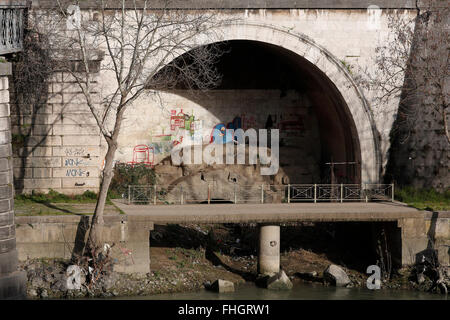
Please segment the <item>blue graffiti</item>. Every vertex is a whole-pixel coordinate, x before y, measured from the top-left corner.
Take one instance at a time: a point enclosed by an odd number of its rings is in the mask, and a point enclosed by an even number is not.
[[[233,141],[233,134],[232,132],[225,130],[227,129],[225,125],[221,123],[222,124],[217,124],[213,129],[211,136],[211,143],[222,144],[224,144]]]
[[[78,166],[83,164],[83,160],[81,159],[76,158],[74,159],[66,159],[65,162],[65,166]]]
[[[81,169],[68,169],[66,172],[66,176],[71,177],[81,177],[85,175],[88,177],[89,176],[89,172],[85,171]]]

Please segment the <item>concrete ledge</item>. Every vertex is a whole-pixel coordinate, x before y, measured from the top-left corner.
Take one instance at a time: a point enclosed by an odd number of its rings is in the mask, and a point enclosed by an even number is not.
[[[0,0],[0,8],[3,7],[26,7],[30,1],[28,0]]]
[[[330,222],[347,221],[397,221],[403,218],[424,218],[425,212],[394,203],[319,203],[271,204],[214,204],[208,205],[204,204],[198,205],[128,205],[115,200],[114,203],[129,216],[138,216],[145,217],[155,223],[258,223],[271,222],[276,223],[302,221]]]
[[[26,224],[41,223],[79,223],[82,217],[86,218],[90,222],[93,216],[90,215],[57,215],[53,216],[16,216],[15,221],[16,225]],[[104,218],[105,224],[124,221],[128,220],[128,215],[105,215]]]
[[[74,255],[81,254],[87,240],[89,228],[92,216],[71,216],[30,216],[16,217],[16,237],[18,257],[19,261],[37,258],[62,258],[69,259]],[[104,223],[102,233],[104,243],[115,244],[112,253],[112,257],[118,260],[114,266],[115,271],[127,273],[150,273],[150,232],[153,228],[153,222],[147,217],[118,215],[104,217]]]

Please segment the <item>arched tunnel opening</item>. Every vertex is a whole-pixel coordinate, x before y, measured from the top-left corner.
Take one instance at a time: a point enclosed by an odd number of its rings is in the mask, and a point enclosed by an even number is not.
[[[258,185],[265,183],[277,185],[286,184],[343,183],[359,184],[361,180],[361,157],[358,136],[355,125],[347,105],[337,88],[325,74],[309,61],[293,52],[278,46],[257,41],[234,40],[220,43],[223,53],[214,66],[221,77],[220,83],[214,88],[205,92],[198,90],[189,90],[181,83],[169,90],[160,90],[164,105],[161,109],[162,117],[157,117],[147,110],[148,102],[134,109],[135,115],[128,117],[131,121],[119,141],[119,161],[136,162],[136,150],[130,143],[149,146],[151,154],[144,159],[155,166],[155,171],[162,184],[173,185],[184,184],[188,190],[196,188],[203,183],[237,183],[243,185]],[[279,129],[279,171],[276,177],[261,177],[256,166],[222,165],[205,166],[184,166],[173,168],[170,158],[170,150],[182,140],[182,135],[193,128],[201,128],[204,135],[210,135],[213,142],[213,129],[221,127],[236,129]],[[147,115],[152,120],[142,126],[135,124]],[[215,196],[224,200],[219,191]],[[182,55],[178,61],[184,61]],[[329,163],[338,163],[332,167]]]

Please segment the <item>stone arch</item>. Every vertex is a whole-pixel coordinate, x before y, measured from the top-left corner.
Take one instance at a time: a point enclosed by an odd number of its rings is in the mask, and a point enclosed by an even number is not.
[[[248,23],[242,23],[232,24],[222,27],[223,40],[235,40],[237,39],[259,41],[279,46],[291,51],[304,58],[314,65],[327,76],[336,87],[348,108],[355,125],[358,137],[361,161],[361,181],[364,183],[378,182],[381,163],[381,158],[378,133],[376,127],[370,107],[361,90],[343,64],[330,52],[325,48],[316,43],[306,35],[291,31],[288,29],[265,24]]]
[[[210,44],[216,42],[238,40],[256,41],[280,47],[293,53],[307,60],[326,76],[336,88],[344,104],[357,131],[351,134],[358,136],[354,139],[359,143],[356,147],[361,162],[360,175],[362,183],[378,183],[380,179],[381,158],[379,136],[369,105],[363,93],[341,61],[325,48],[307,36],[289,29],[261,23],[238,22],[217,27],[215,31],[219,39],[202,37],[194,40],[197,46]]]

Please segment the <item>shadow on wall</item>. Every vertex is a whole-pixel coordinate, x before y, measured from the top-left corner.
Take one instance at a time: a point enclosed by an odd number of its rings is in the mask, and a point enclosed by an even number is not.
[[[328,77],[314,65],[295,53],[277,46],[257,41],[241,40],[231,40],[226,42],[226,52],[215,65],[222,76],[222,81],[219,86],[204,94],[199,90],[187,90],[182,85],[164,92],[180,96],[189,104],[200,106],[218,118],[222,127],[230,127],[238,124],[244,129],[250,127],[270,129],[280,129],[280,167],[284,169],[291,183],[329,183],[330,175],[320,168],[328,162],[356,162],[356,165],[338,165],[335,174],[338,183],[359,183],[361,168],[370,172],[371,168],[361,167],[361,155],[356,127],[349,109],[340,93]]]
[[[16,192],[21,193],[25,188],[24,184],[25,178],[33,176],[32,169],[28,168],[29,157],[36,153],[39,147],[45,144],[47,137],[51,135],[52,129],[51,123],[47,125],[48,119],[47,113],[51,113],[51,105],[46,105],[50,97],[49,88],[49,80],[53,71],[53,66],[48,52],[45,48],[42,38],[35,37],[32,32],[28,32],[24,38],[23,51],[14,55],[11,60],[13,68],[10,84],[11,88],[10,93],[12,137],[12,145],[14,158],[19,157],[20,165],[15,162],[14,179]]]
[[[446,45],[445,33],[439,30],[439,25],[431,27],[433,35],[422,36],[425,32],[430,33],[428,25],[434,23],[435,19],[439,17],[435,11],[422,11],[421,16],[416,17],[413,39],[411,45],[411,50],[404,79],[398,112],[390,134],[390,146],[388,163],[384,179],[387,184],[393,182],[399,186],[412,186],[416,188],[433,188],[439,191],[445,191],[450,183],[450,173],[448,165],[448,158],[450,154],[450,144],[446,140],[443,128],[443,119],[438,111],[441,105],[439,92],[431,88],[440,81],[439,77],[447,77],[445,73],[448,68],[448,59],[446,63],[447,68],[443,68],[436,53],[426,60],[422,60],[422,54],[425,48]]]
[[[29,192],[34,189],[43,190],[63,188],[61,179],[55,178],[53,168],[60,168],[61,172],[57,177],[84,177],[89,176],[89,172],[78,165],[70,164],[66,173],[61,166],[62,156],[73,156],[73,154],[63,154],[62,151],[55,155],[54,146],[62,146],[62,136],[69,130],[74,134],[98,134],[98,128],[90,124],[92,119],[90,112],[84,100],[84,96],[78,92],[78,85],[71,77],[69,73],[63,73],[58,67],[58,62],[51,59],[45,37],[36,35],[33,30],[28,30],[24,39],[24,48],[22,52],[13,54],[10,59],[13,67],[13,73],[10,83],[11,87],[10,94],[12,133],[12,144],[14,159],[14,185],[17,193]],[[99,71],[100,61],[92,61],[91,66],[94,73]],[[78,66],[72,61],[66,61],[73,69]],[[77,183],[72,184],[77,188]]]
[[[71,257],[71,262],[77,262],[82,255],[86,244],[86,236],[88,231],[90,227],[90,217],[86,216],[82,216],[79,223],[78,224],[75,238],[74,245]]]

